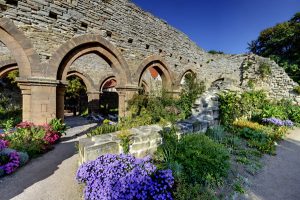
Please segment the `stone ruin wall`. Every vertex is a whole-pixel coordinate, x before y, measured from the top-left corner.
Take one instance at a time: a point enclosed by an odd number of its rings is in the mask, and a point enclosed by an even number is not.
[[[142,10],[128,0],[85,0],[77,1],[71,0],[63,1],[41,0],[24,0],[20,1],[10,0],[0,0],[0,17],[10,18],[19,27],[32,42],[42,61],[46,63],[50,59],[52,54],[65,42],[74,37],[85,34],[99,34],[118,48],[126,60],[133,75],[141,62],[147,57],[155,54],[163,57],[173,73],[178,76],[191,66],[197,73],[199,78],[205,81],[207,86],[219,79],[224,78],[232,80],[235,86],[244,86],[242,66],[246,59],[248,59],[248,55],[216,55],[208,54],[189,39],[185,34],[170,26],[166,22],[155,17],[149,13]],[[278,97],[292,97],[296,96],[291,91],[295,84],[289,78],[277,64],[269,60],[265,60],[272,66],[272,77],[259,84],[261,87],[270,91],[271,96]],[[97,85],[99,80],[103,78],[103,74],[107,74],[112,73],[105,62],[101,58],[91,55],[86,55],[75,61],[71,69],[87,74],[93,79],[95,85]],[[11,57],[8,50],[0,42],[0,61]],[[255,73],[248,72],[248,77],[256,76]],[[254,57],[258,60],[264,59],[257,56]]]

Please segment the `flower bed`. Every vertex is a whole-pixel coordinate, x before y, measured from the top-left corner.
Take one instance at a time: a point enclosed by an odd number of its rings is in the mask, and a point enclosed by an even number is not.
[[[80,166],[76,178],[79,182],[86,184],[85,191],[85,199],[109,200],[115,200],[119,199],[126,200],[136,199],[147,200],[154,199],[152,200],[161,199],[172,199],[171,191],[174,181],[171,170],[157,170],[155,166],[151,162],[150,156],[143,159],[138,159],[131,155],[127,155],[123,154],[119,155],[107,154],[100,157],[93,161],[88,162]]]
[[[12,128],[6,129],[4,133],[0,134],[0,177],[4,175],[10,174],[14,172],[17,168],[24,165],[29,159],[37,156],[40,154],[44,153],[48,150],[53,148],[53,144],[57,143],[59,139],[60,139],[66,128],[65,124],[63,124],[58,120],[54,119],[50,124],[40,125],[36,125],[32,123],[28,122],[23,122],[17,125],[16,128]],[[54,122],[55,120],[55,126],[53,126]]]

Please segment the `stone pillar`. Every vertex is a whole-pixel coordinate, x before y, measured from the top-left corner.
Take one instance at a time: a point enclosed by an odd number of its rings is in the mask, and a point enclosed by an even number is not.
[[[65,95],[66,85],[62,84],[61,84],[57,86],[56,91],[56,118],[64,120],[64,99]]]
[[[128,102],[134,95],[138,93],[139,87],[130,85],[128,85],[124,87],[120,87],[116,88],[119,96],[119,119],[123,117],[128,116],[130,114],[128,108]]]
[[[87,92],[88,100],[88,107],[89,113],[99,113],[100,108],[100,104],[99,99],[100,101],[100,92],[96,91],[89,91]]]
[[[20,84],[19,83],[20,90],[21,88],[22,98],[22,121],[31,121],[31,87],[30,85]]]
[[[28,79],[23,79],[19,78],[17,81],[22,91],[23,99],[23,121],[28,121],[32,122],[36,124],[42,124],[50,122],[50,120],[56,117],[56,86],[58,85],[58,81],[55,80],[39,79],[32,78]]]

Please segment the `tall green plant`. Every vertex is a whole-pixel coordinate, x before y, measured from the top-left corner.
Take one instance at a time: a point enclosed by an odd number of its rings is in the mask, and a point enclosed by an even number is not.
[[[190,116],[191,114],[192,107],[196,100],[205,90],[205,86],[203,81],[201,82],[198,80],[197,79],[196,74],[192,73],[185,75],[185,81],[180,94],[180,98],[178,102],[178,104],[182,111],[184,115],[184,118],[186,118]]]

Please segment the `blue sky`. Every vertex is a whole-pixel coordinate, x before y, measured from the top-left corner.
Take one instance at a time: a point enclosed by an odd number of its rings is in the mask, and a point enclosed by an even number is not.
[[[237,53],[243,53],[247,51],[247,43],[257,38],[260,32],[264,29],[289,19],[297,12],[300,12],[300,0],[131,0],[145,10],[166,21],[171,25],[182,31],[201,47],[207,50],[219,50],[228,53],[236,54]]]

